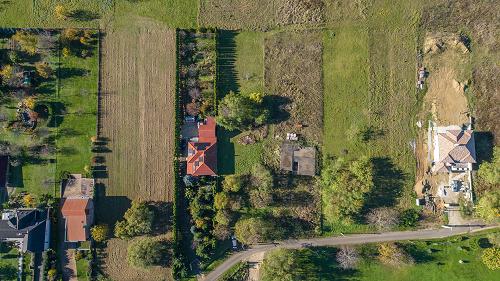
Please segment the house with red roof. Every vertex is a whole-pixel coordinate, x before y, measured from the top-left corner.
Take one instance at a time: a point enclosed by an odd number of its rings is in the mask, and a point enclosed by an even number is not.
[[[64,219],[65,231],[65,242],[82,242],[90,239],[90,228],[94,221],[94,205],[93,201],[94,179],[83,178],[81,174],[72,174],[69,178],[63,181],[63,195],[61,212]]]
[[[188,143],[187,164],[187,174],[195,176],[215,176],[217,173],[217,149],[216,126],[216,122],[214,117],[207,117],[206,119],[198,123],[198,137],[193,139]]]

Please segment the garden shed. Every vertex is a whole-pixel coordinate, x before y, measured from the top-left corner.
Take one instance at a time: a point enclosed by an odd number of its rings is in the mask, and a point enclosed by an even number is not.
[[[292,172],[293,174],[310,176],[314,176],[316,173],[316,149],[313,147],[303,147],[302,149],[298,143],[290,142],[284,142],[281,147],[280,152],[280,168],[283,170]]]

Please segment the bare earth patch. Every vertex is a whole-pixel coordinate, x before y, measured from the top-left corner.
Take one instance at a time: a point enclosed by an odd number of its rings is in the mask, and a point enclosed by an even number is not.
[[[100,120],[101,124],[101,135],[107,142],[108,153],[104,153],[108,170],[108,176],[100,182],[105,185],[105,193],[98,200],[98,219],[112,225],[120,219],[132,200],[156,201],[164,205],[166,210],[171,210],[168,206],[173,199],[174,124],[176,51],[175,38],[175,31],[146,22],[139,27],[125,29],[108,30],[102,45],[102,95]],[[108,244],[104,258],[104,270],[114,280],[165,280],[170,276],[168,267],[155,267],[145,271],[128,266],[126,259],[127,240],[112,239]],[[166,228],[160,228],[158,234],[165,233]]]

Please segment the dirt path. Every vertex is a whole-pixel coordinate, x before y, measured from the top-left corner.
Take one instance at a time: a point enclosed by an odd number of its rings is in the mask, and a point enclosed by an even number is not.
[[[161,201],[167,208],[173,198],[174,124],[176,53],[175,31],[149,22],[139,22],[136,26],[125,29],[107,30],[102,46],[101,129],[101,137],[105,140],[108,152],[102,154],[105,158],[108,171],[107,178],[101,179],[105,191],[100,193],[98,200],[98,220],[112,225],[123,216],[124,211],[129,207],[132,200]],[[165,280],[170,276],[168,267],[152,267],[146,271],[128,266],[126,261],[127,241],[118,239],[110,239],[103,257],[103,270],[114,280]]]

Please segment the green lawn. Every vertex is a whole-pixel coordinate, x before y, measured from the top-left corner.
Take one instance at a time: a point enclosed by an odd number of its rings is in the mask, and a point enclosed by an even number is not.
[[[16,281],[17,279],[18,255],[19,251],[18,251],[17,247],[11,247],[5,243],[0,243],[0,280],[4,281]]]
[[[99,56],[97,48],[98,44],[97,39],[94,43],[95,49],[90,57],[84,58],[75,56],[61,57],[61,65],[59,70],[61,78],[59,81],[60,88],[59,93],[59,101],[65,104],[67,114],[63,116],[61,124],[58,128],[57,146],[60,152],[57,156],[57,176],[62,171],[68,171],[72,173],[83,173],[83,169],[85,165],[90,165],[92,155],[91,148],[91,137],[97,135],[97,101],[99,66]]]
[[[329,155],[339,155],[344,154],[346,149],[348,156],[356,157],[367,153],[367,147],[357,142],[351,132],[368,124],[367,108],[369,80],[368,51],[368,34],[365,27],[350,26],[325,31],[323,38],[323,73],[324,95],[324,140],[323,153]]]

